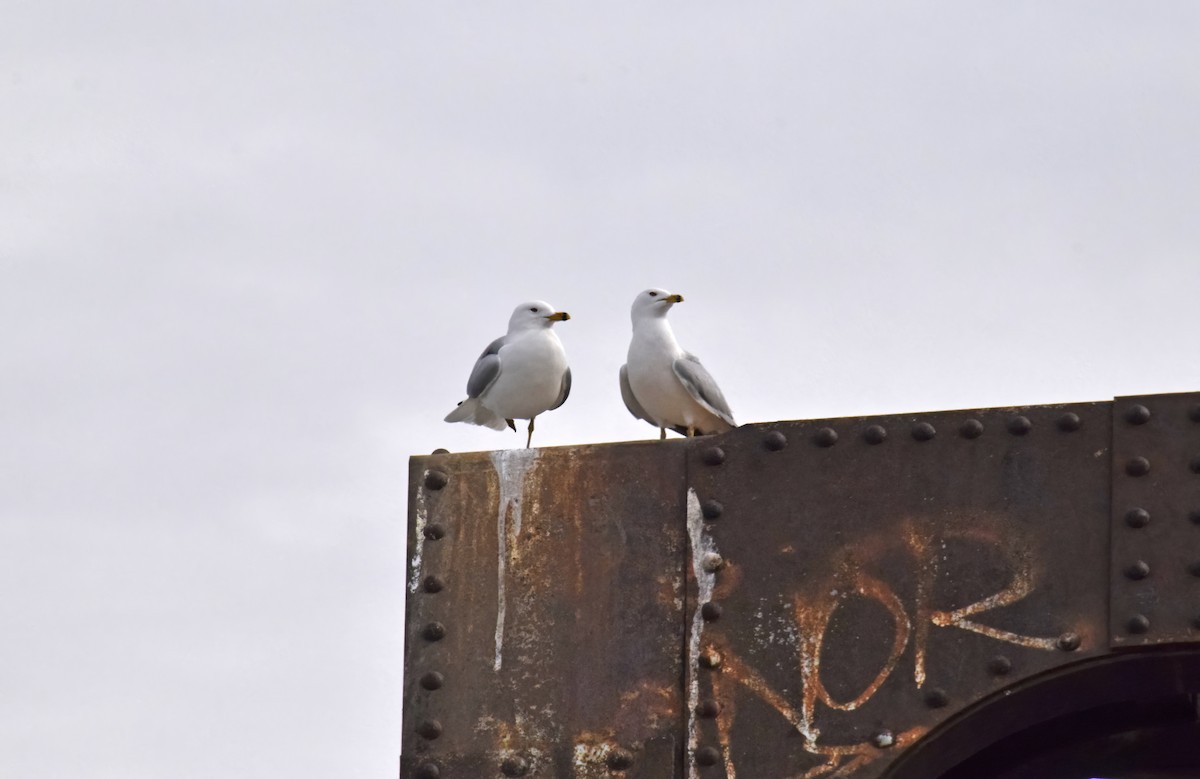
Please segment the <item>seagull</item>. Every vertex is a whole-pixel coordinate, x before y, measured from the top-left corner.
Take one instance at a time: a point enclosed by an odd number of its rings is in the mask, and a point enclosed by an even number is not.
[[[631,308],[633,332],[626,363],[620,370],[620,388],[625,405],[634,417],[646,421],[660,429],[660,440],[665,439],[667,427],[687,436],[721,433],[736,427],[732,412],[716,382],[695,356],[683,350],[676,340],[666,315],[674,304],[683,302],[683,296],[653,287],[638,294]]]
[[[445,422],[466,422],[502,431],[506,426],[516,431],[515,419],[529,419],[526,449],[530,447],[536,415],[557,408],[567,400],[571,386],[571,373],[561,341],[551,329],[553,323],[570,319],[570,315],[543,301],[535,300],[517,306],[509,321],[507,334],[491,342],[477,360],[467,382],[467,398],[445,417]]]

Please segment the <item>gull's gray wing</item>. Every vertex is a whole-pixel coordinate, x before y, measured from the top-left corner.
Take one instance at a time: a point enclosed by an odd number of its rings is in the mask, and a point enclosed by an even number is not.
[[[490,343],[480,356],[474,366],[467,383],[467,393],[469,398],[477,398],[492,384],[499,375],[501,367],[498,353],[501,347],[507,343],[507,336],[503,336]]]
[[[673,364],[674,372],[690,395],[714,414],[732,426],[737,427],[731,409],[714,379],[694,355],[686,353],[683,357],[676,359]]]
[[[558,398],[550,408],[550,410],[556,409],[562,405],[568,397],[571,389],[572,379],[570,368],[566,368],[562,377],[562,381]]]
[[[620,387],[622,399],[627,408],[634,417],[647,422],[657,427],[657,423],[651,420],[634,395],[628,380],[626,365],[622,365],[619,372]]]
[[[656,428],[660,426],[650,418],[637,400],[628,381],[626,365],[622,365],[620,372],[620,387],[623,400],[627,408],[634,417],[647,422]],[[678,426],[672,426],[672,430],[686,436],[687,432],[686,427]]]

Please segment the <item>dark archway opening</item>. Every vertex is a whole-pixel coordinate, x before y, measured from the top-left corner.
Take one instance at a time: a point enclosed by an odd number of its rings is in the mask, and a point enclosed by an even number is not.
[[[888,771],[886,779],[1200,779],[1200,648],[1135,651],[1083,661],[1031,679],[983,701],[952,718],[909,749]]]

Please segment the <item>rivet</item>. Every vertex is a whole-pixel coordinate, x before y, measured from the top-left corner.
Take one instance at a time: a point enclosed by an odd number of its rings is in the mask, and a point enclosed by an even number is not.
[[[949,702],[949,698],[946,692],[938,687],[927,691],[924,697],[924,701],[929,708],[941,708],[946,706]]]
[[[698,717],[709,719],[715,718],[720,714],[721,707],[720,703],[716,700],[711,698],[702,700],[697,704],[696,713]]]
[[[442,448],[438,448],[432,451],[432,455],[443,455],[450,454],[449,450]]]
[[[1189,464],[1190,470],[1194,473],[1200,474],[1200,455],[1192,459]]]
[[[439,690],[444,684],[445,679],[443,673],[432,671],[423,675],[420,680],[421,687],[429,691]]]
[[[720,518],[723,512],[723,506],[719,501],[710,499],[703,502],[701,508],[704,519],[711,521]]]
[[[422,762],[420,766],[416,767],[416,779],[439,779],[442,775],[442,769],[438,768],[437,763],[429,762]]]
[[[446,628],[441,622],[431,622],[424,626],[422,633],[423,638],[428,641],[435,642],[440,640],[446,636]]]
[[[1125,569],[1125,573],[1126,577],[1132,580],[1138,580],[1145,579],[1150,573],[1150,568],[1149,564],[1142,560],[1137,560]]]
[[[1128,511],[1125,516],[1125,520],[1127,525],[1132,528],[1143,528],[1150,522],[1150,516],[1149,512],[1142,508],[1133,508]]]
[[[702,566],[705,571],[710,573],[714,573],[724,568],[725,562],[720,554],[710,552],[705,554],[702,560]]]
[[[1148,474],[1150,470],[1150,462],[1144,457],[1135,457],[1127,462],[1125,468],[1127,474],[1131,476],[1138,477]]]
[[[717,446],[712,446],[705,449],[702,455],[702,459],[704,463],[710,466],[717,466],[722,464],[726,460],[726,455],[723,449]]]
[[[1032,423],[1026,416],[1019,415],[1009,420],[1007,428],[1012,435],[1026,435],[1032,428]]]
[[[448,482],[448,478],[447,474],[439,470],[431,470],[426,471],[424,478],[424,483],[427,488],[431,490],[441,490]]]
[[[787,446],[787,438],[782,432],[776,431],[772,431],[765,436],[764,441],[764,446],[770,451],[779,451],[783,449]]]
[[[440,540],[445,536],[446,532],[445,528],[443,525],[436,523],[431,523],[426,526],[424,530],[424,535],[427,540]]]
[[[443,729],[441,723],[434,719],[429,719],[421,722],[416,729],[418,734],[428,740],[434,740],[442,735]]]
[[[721,757],[720,751],[716,748],[711,746],[705,746],[696,750],[695,754],[696,762],[702,766],[712,766],[717,764]]]
[[[1128,408],[1125,414],[1125,419],[1129,424],[1136,425],[1141,425],[1147,422],[1151,416],[1151,411],[1145,406],[1140,404],[1136,404]]]
[[[503,760],[500,767],[501,771],[505,776],[516,777],[525,776],[529,769],[529,763],[525,758],[518,756],[509,756]]]
[[[1079,430],[1082,424],[1081,418],[1076,414],[1072,412],[1067,412],[1060,417],[1057,421],[1057,427],[1064,432],[1073,432]]]
[[[1144,634],[1149,630],[1150,624],[1149,620],[1145,615],[1138,614],[1129,619],[1126,626],[1129,633],[1134,634]]]
[[[936,430],[930,423],[922,422],[915,425],[912,429],[911,436],[918,441],[928,441],[933,439],[936,434]]]
[[[1061,634],[1057,641],[1057,646],[1060,650],[1069,652],[1077,650],[1081,645],[1081,638],[1078,634],[1071,632]]]
[[[1196,577],[1200,577],[1200,562],[1194,562],[1189,565],[1187,570],[1192,576]]]
[[[817,445],[823,447],[832,447],[838,440],[838,434],[834,429],[827,427],[818,430],[814,438]]]
[[[1200,403],[1191,407],[1189,411],[1189,418],[1194,422],[1200,423]]]
[[[1012,668],[1011,660],[1005,656],[1001,655],[997,655],[990,660],[987,665],[988,671],[992,674],[998,676],[1004,676],[1011,672]]]
[[[709,621],[716,621],[721,617],[723,609],[719,604],[710,601],[703,604],[701,608],[701,614],[704,620]]]
[[[892,747],[895,743],[895,738],[893,733],[889,730],[884,729],[876,732],[871,738],[873,744],[880,749]]]
[[[621,748],[610,750],[605,761],[610,770],[623,770],[631,767],[634,761],[633,754],[627,750]]]
[[[885,428],[879,425],[871,425],[864,430],[863,437],[869,444],[877,445],[886,440],[887,432]]]
[[[415,779],[440,779],[441,775],[439,767],[434,763],[427,762],[420,765],[417,769],[415,775]]]
[[[962,424],[959,431],[961,436],[968,439],[975,439],[982,435],[984,431],[984,426],[979,420],[973,419],[969,419]]]
[[[445,587],[445,583],[443,579],[436,575],[428,575],[423,582],[423,588],[428,593],[437,593],[442,591]]]
[[[705,668],[714,670],[720,668],[722,661],[720,653],[713,650],[709,650],[700,654],[698,661],[700,666]]]

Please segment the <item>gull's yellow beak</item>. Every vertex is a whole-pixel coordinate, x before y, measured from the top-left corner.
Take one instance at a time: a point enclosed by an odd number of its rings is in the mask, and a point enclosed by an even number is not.
[[[679,303],[683,302],[684,299],[682,295],[678,294],[672,294],[665,298],[664,297],[664,302]]]
[[[557,313],[546,316],[547,319],[553,321],[565,321],[571,319],[570,315],[566,312],[557,312]]]

